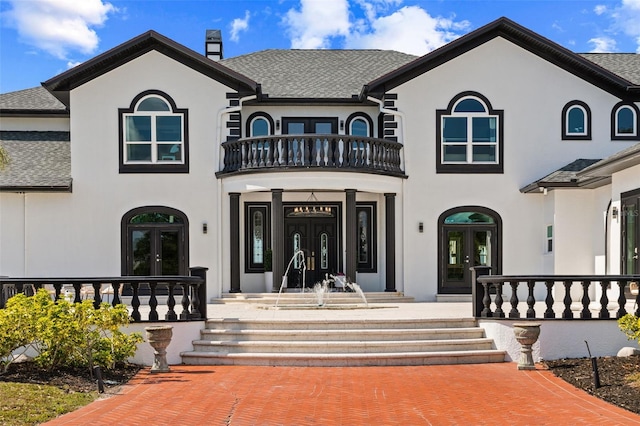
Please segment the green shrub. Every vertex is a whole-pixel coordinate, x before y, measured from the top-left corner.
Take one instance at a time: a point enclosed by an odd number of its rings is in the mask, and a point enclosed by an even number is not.
[[[626,314],[618,320],[618,325],[621,330],[626,335],[628,340],[636,340],[640,345],[640,318],[632,314]]]
[[[46,290],[39,290],[34,297],[19,295],[9,299],[5,310],[0,310],[0,359],[4,359],[5,367],[11,362],[10,353],[21,347],[31,347],[38,353],[34,360],[41,366],[50,370],[62,366],[77,366],[88,367],[91,371],[96,364],[107,369],[113,369],[117,365],[125,363],[127,359],[135,354],[137,344],[143,340],[140,333],[125,334],[119,330],[130,322],[127,308],[123,305],[113,306],[104,302],[99,309],[94,309],[92,300],[74,304],[64,299],[54,302]]]

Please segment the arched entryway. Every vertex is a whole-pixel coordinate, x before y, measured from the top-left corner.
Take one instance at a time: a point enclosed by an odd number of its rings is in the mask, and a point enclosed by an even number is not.
[[[438,220],[438,294],[470,294],[472,286],[470,268],[474,266],[491,266],[493,275],[501,273],[502,251],[502,220],[496,212],[488,208],[477,206],[462,206],[448,210],[441,214]]]

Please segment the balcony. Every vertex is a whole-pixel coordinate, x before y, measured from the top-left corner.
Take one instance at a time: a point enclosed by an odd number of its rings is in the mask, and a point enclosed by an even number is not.
[[[370,173],[401,177],[406,177],[402,168],[401,143],[383,139],[342,135],[276,135],[242,139],[223,143],[224,158],[223,169],[217,175],[263,172],[277,172],[297,170],[306,171],[340,171]]]

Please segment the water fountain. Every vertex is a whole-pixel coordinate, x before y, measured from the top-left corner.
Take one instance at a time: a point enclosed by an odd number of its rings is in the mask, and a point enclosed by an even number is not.
[[[369,308],[366,296],[359,285],[351,281],[343,275],[327,275],[324,280],[315,284],[312,288],[309,289],[314,299],[306,305],[287,306],[287,308],[328,308],[328,302],[332,294],[331,281],[340,283],[345,290],[349,289],[359,295],[363,302],[365,308]],[[305,255],[302,250],[298,250],[293,255],[288,264],[282,279],[275,305],[276,310],[280,308],[279,304],[281,295],[287,282],[287,277],[291,267],[297,260],[301,271],[302,281],[302,293],[304,294],[307,290],[305,279],[306,273],[306,266]],[[354,306],[342,305],[341,309],[354,309]]]

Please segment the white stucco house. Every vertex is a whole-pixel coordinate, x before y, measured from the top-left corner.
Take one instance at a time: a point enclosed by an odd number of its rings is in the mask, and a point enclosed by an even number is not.
[[[31,89],[0,95],[0,142],[12,159],[0,175],[0,275],[15,277],[52,277],[186,274],[190,265],[209,267],[208,296],[217,297],[229,292],[263,292],[265,252],[272,251],[274,277],[283,276],[295,250],[305,252],[307,285],[329,274],[343,273],[368,292],[397,291],[421,301],[434,301],[471,293],[470,266],[489,265],[495,274],[638,274],[640,190],[640,54],[576,54],[503,17],[422,57],[384,50],[267,50],[224,59],[219,32],[209,31],[202,52],[195,52],[151,30]],[[289,288],[302,285],[298,258],[287,272]]]

